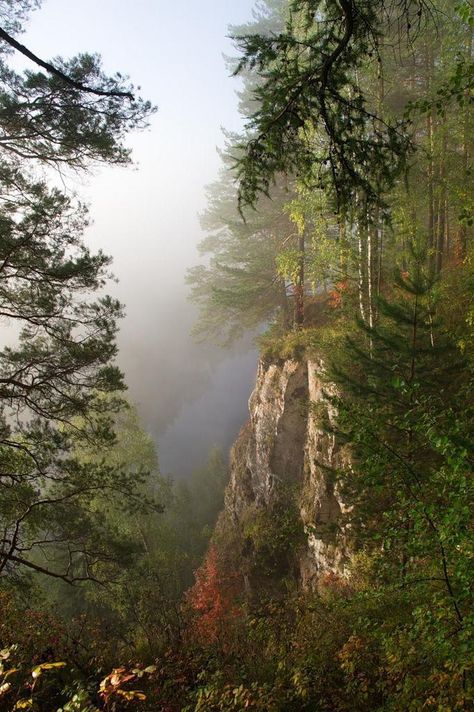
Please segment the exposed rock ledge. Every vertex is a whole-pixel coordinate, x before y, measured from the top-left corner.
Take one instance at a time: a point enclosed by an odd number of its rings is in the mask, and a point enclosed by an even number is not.
[[[319,576],[330,573],[344,574],[346,558],[340,519],[344,506],[334,481],[334,472],[347,458],[347,454],[334,437],[320,426],[321,416],[330,422],[335,418],[331,406],[323,399],[323,387],[327,392],[327,384],[323,384],[324,367],[320,360],[297,361],[288,360],[278,363],[260,362],[255,387],[249,401],[250,420],[242,430],[231,451],[230,466],[230,480],[226,491],[225,506],[221,521],[236,530],[242,529],[244,521],[263,509],[270,509],[282,491],[291,491],[297,499],[301,526],[305,533],[305,545],[298,550],[297,560],[300,582],[304,587],[316,588]]]

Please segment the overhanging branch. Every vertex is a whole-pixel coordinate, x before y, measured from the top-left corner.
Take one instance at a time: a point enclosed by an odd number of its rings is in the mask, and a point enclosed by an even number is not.
[[[85,581],[91,581],[100,585],[104,586],[105,584],[91,575],[79,577],[70,576],[52,571],[30,561],[21,557],[13,555],[9,555],[8,560],[15,562],[33,570],[51,577],[59,579],[71,585]]]
[[[28,49],[28,48],[17,41],[2,28],[0,28],[0,39],[2,39],[19,52],[54,76],[55,76],[76,89],[80,91],[106,97],[116,97],[127,98],[133,102],[134,96],[128,92],[123,92],[116,90],[109,90],[111,91],[97,89],[84,85],[65,74],[50,63],[43,60]]]

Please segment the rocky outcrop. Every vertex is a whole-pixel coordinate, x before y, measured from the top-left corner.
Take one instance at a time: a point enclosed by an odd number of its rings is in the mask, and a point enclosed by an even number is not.
[[[302,534],[296,555],[299,580],[304,587],[315,588],[321,576],[330,572],[343,576],[346,562],[345,537],[340,523],[344,505],[335,483],[335,471],[347,462],[347,453],[323,424],[334,420],[334,411],[323,394],[329,389],[324,380],[324,365],[319,359],[300,361],[291,360],[259,364],[256,385],[249,401],[250,420],[244,427],[232,449],[230,461],[230,479],[225,496],[225,510],[220,522],[242,532],[242,539],[246,541],[244,530],[252,519],[264,512],[271,512],[277,503],[284,508],[286,498],[294,504]]]

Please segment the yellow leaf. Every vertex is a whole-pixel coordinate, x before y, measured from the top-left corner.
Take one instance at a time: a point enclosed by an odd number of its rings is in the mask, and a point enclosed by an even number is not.
[[[41,665],[42,669],[45,670],[60,668],[65,667],[67,663],[63,662],[56,662],[54,663],[45,663]]]
[[[146,696],[143,692],[135,691],[117,690],[116,693],[117,694],[123,697],[128,701],[135,700],[133,699],[143,700],[141,701],[146,700]]]
[[[25,698],[17,701],[13,709],[13,710],[24,709],[29,709],[33,708],[33,702],[32,698],[27,699]]]
[[[7,692],[8,692],[11,687],[10,683],[5,683],[1,685],[0,686],[0,697],[6,693]]]
[[[65,662],[56,662],[54,663],[44,663],[37,666],[33,669],[32,674],[33,678],[37,678],[41,675],[43,671],[60,668],[67,666]]]

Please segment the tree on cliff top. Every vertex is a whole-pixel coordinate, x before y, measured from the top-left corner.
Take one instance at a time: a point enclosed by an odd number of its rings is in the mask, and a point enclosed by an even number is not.
[[[194,267],[188,271],[187,281],[191,288],[191,298],[200,308],[200,318],[193,332],[199,338],[211,338],[227,344],[248,330],[255,330],[263,324],[277,318],[284,322],[288,322],[290,306],[285,281],[277,270],[277,258],[283,247],[295,234],[294,227],[282,208],[291,195],[283,186],[274,189],[271,200],[262,195],[258,203],[258,210],[249,212],[244,223],[236,208],[237,191],[231,174],[228,170],[222,172],[221,178],[208,188],[208,205],[201,218],[202,227],[209,233],[198,246],[202,256],[208,258],[206,263]]]
[[[431,17],[431,5],[423,0],[409,0],[403,4],[383,0],[292,0],[285,29],[279,34],[241,34],[233,37],[242,54],[236,73],[249,70],[256,71],[261,79],[253,93],[255,110],[248,117],[245,138],[235,150],[240,205],[254,204],[258,194],[267,192],[274,178],[281,172],[296,176],[314,185],[325,186],[332,195],[337,208],[348,208],[357,192],[363,192],[367,201],[378,204],[403,167],[410,144],[405,121],[389,121],[371,107],[357,75],[367,61],[380,62],[380,48],[392,27],[405,28],[408,38],[418,31],[425,16]]]

